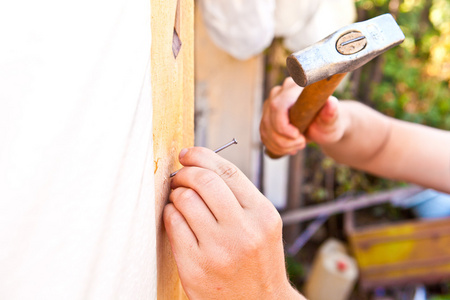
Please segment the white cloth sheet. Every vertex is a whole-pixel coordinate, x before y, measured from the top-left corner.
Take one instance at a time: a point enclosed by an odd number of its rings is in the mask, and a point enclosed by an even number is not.
[[[293,52],[298,51],[324,38],[342,27],[353,23],[356,19],[356,9],[354,0],[318,0],[314,1],[304,0],[277,0],[276,12],[275,13],[276,35],[284,37],[284,44],[286,48]]]
[[[274,18],[275,0],[197,0],[202,10],[202,16],[208,32],[213,42],[219,47],[234,57],[241,60],[245,60],[261,52],[270,45],[274,35]]]
[[[152,135],[152,112],[150,76],[150,1],[102,0],[59,1],[53,0],[33,1],[29,0],[3,1],[0,5],[0,299],[156,299],[156,254]]]

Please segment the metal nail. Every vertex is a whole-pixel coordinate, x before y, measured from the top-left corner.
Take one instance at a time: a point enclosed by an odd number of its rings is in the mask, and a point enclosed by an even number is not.
[[[216,153],[217,153],[225,149],[234,144],[237,144],[238,143],[236,139],[234,137],[233,140],[218,148],[213,151]],[[170,174],[170,178],[171,178],[177,174],[179,170],[176,171]]]

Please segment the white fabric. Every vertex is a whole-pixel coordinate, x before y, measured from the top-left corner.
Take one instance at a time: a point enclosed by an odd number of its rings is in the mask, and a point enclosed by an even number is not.
[[[317,10],[322,1],[323,0],[317,0],[313,1],[307,0],[276,0],[275,17],[275,37],[284,37],[293,35],[301,31],[310,20],[311,18]]]
[[[275,0],[200,0],[198,1],[207,30],[213,42],[219,47],[234,57],[241,60],[245,60],[254,55],[261,53],[271,42],[274,36],[274,18]]]
[[[306,0],[198,0],[202,14],[209,36],[217,46],[237,59],[244,60],[262,52],[265,48],[269,46],[274,36],[283,37],[285,46],[293,52],[304,48],[318,41],[342,27],[349,24],[353,23],[356,17],[356,11],[354,0],[318,0],[314,1]]]
[[[346,25],[353,23],[356,18],[356,10],[354,0],[318,0],[314,1],[306,0],[277,0],[275,13],[276,35],[284,37],[284,44],[290,51],[294,52],[302,49],[324,38],[335,31]]]
[[[0,299],[156,299],[156,245],[155,233],[152,137],[152,113],[150,75],[150,0],[100,0],[59,1],[54,0],[17,0],[1,2],[0,7]]]

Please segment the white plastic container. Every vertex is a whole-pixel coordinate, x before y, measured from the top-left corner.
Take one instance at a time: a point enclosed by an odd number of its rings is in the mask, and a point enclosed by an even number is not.
[[[320,248],[315,258],[307,281],[305,287],[305,296],[310,300],[344,300],[348,298],[354,286],[358,276],[357,262],[347,254],[345,245],[341,242],[335,239],[328,239]]]

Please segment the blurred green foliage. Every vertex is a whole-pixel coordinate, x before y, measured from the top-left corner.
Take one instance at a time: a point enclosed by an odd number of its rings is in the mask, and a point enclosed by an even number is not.
[[[303,265],[295,260],[294,258],[288,255],[285,256],[285,257],[288,275],[291,281],[295,286],[300,287],[303,279],[305,276],[305,271]]]
[[[384,13],[390,12],[397,16],[397,21],[405,35],[405,41],[399,46],[383,54],[384,63],[382,65],[382,80],[371,85],[369,98],[373,101],[373,106],[382,112],[396,118],[445,129],[450,129],[450,92],[449,88],[450,70],[450,0],[444,0],[357,0],[356,3],[359,10],[368,18]],[[370,76],[366,73],[365,80],[371,80]]]
[[[440,296],[435,296],[430,298],[429,300],[450,300],[450,295],[444,295]]]

